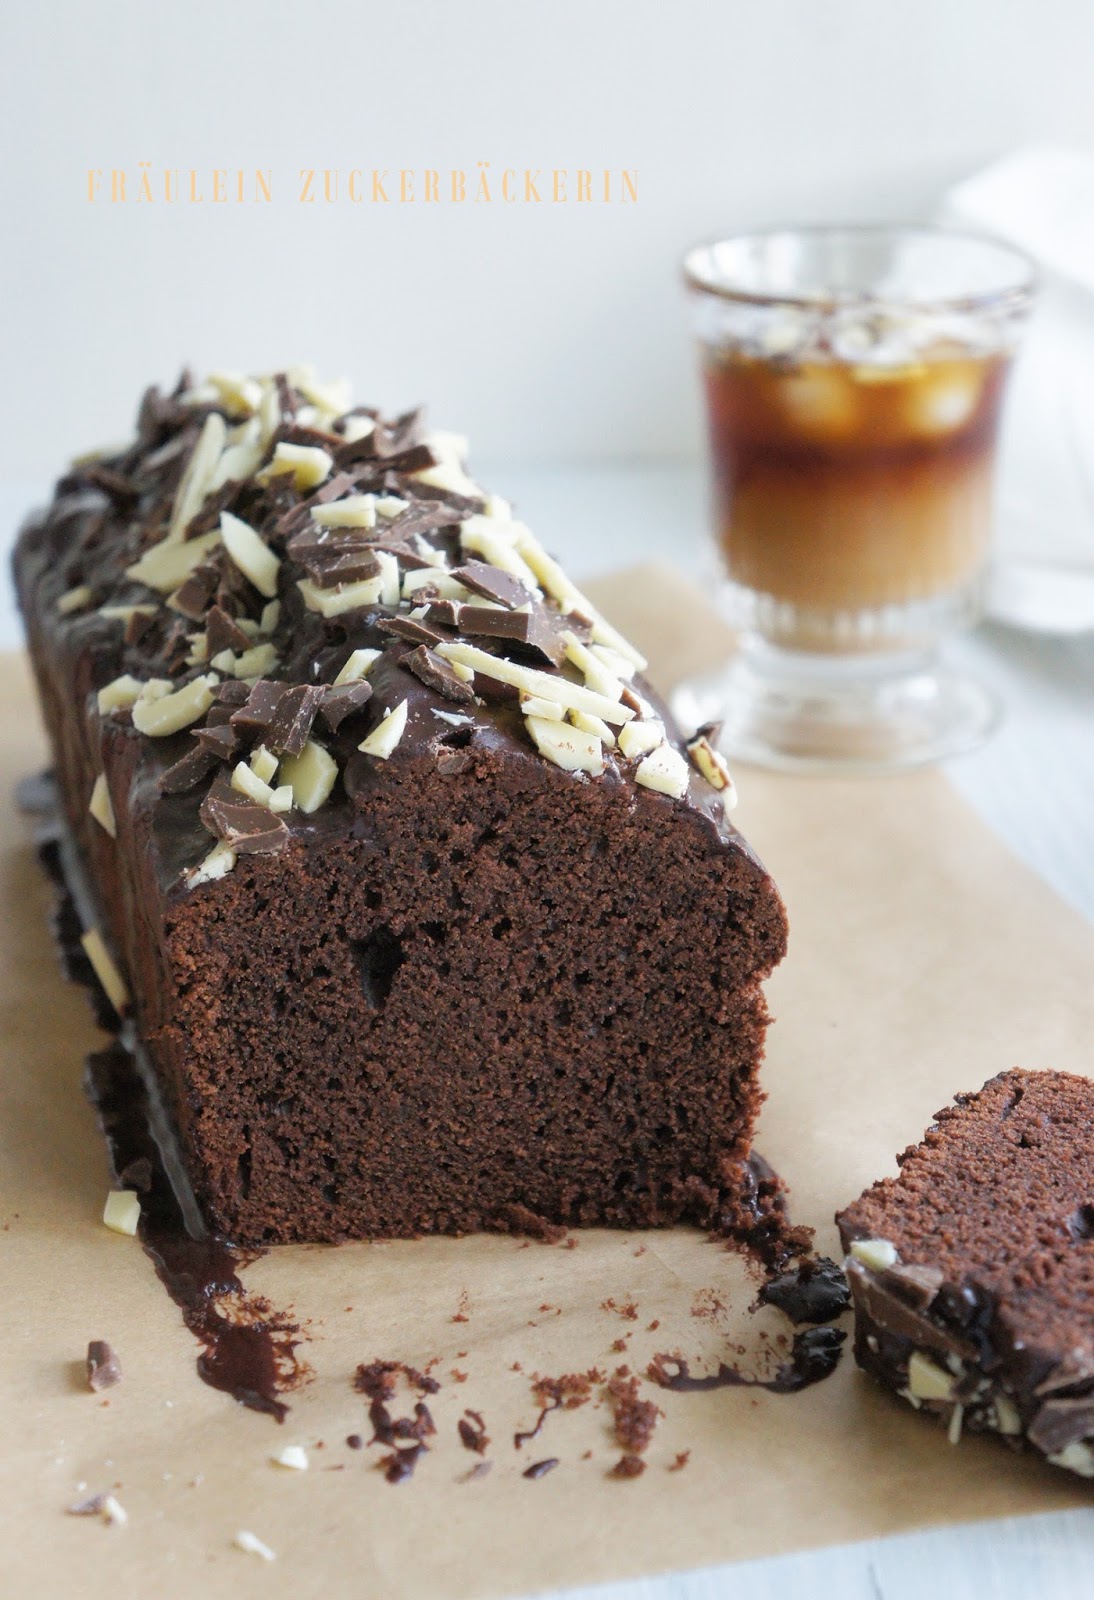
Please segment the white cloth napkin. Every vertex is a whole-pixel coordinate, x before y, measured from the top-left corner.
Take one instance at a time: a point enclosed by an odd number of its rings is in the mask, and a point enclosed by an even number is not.
[[[946,196],[940,219],[1010,240],[1034,259],[1043,274],[1040,297],[1011,381],[1000,456],[998,545],[1002,558],[1094,573],[1094,154],[1053,147],[1033,147],[1016,151],[955,186]]]

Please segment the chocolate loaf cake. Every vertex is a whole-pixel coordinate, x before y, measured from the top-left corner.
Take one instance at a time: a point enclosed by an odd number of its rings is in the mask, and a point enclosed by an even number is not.
[[[767,1015],[760,985],[785,951],[785,913],[770,877],[726,817],[734,794],[726,767],[702,732],[686,745],[640,674],[645,664],[502,502],[467,477],[462,440],[425,431],[416,412],[388,421],[302,368],[260,379],[222,374],[144,395],[132,444],[74,464],[19,537],[14,568],[75,865],[89,890],[85,947],[115,1008],[139,1040],[147,1075],[207,1226],[242,1243],[590,1224],[630,1226],[727,1220],[745,1182]]]
[[[1053,1464],[1094,1479],[1094,1082],[1062,1073],[1013,1070],[941,1112],[921,1143],[899,1157],[900,1175],[877,1183],[838,1216],[855,1308],[855,1354],[862,1367],[917,1408],[946,1420],[953,1443],[964,1429],[991,1431],[1038,1452]]]

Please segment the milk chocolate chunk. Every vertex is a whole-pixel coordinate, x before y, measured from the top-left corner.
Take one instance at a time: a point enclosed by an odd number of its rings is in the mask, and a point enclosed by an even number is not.
[[[372,685],[366,681],[335,686],[325,688],[318,712],[319,719],[333,732],[337,732],[346,719],[362,710],[372,697]]]
[[[217,561],[209,560],[192,569],[181,584],[170,596],[170,607],[195,622],[201,622],[213,602],[220,579],[220,567]]]
[[[471,686],[457,675],[448,664],[425,645],[421,645],[401,658],[399,664],[414,674],[424,684],[455,703],[469,703],[475,698]]]
[[[469,638],[483,637],[505,641],[526,649],[525,653],[535,658],[558,666],[565,658],[565,646],[559,636],[560,631],[542,613],[513,611],[463,604],[458,607],[458,629]]]
[[[206,726],[194,729],[192,734],[202,748],[221,761],[230,760],[240,749],[240,734],[230,723],[231,707],[213,706],[208,713]],[[212,721],[218,714],[222,721]]]
[[[472,560],[453,570],[453,576],[469,590],[474,593],[513,609],[523,606],[532,599],[531,593],[514,575],[488,563]]]
[[[205,616],[205,625],[208,644],[208,655],[210,659],[224,650],[230,650],[234,653],[241,653],[249,649],[253,642],[249,637],[237,624],[233,618],[218,605],[213,605]]]
[[[183,794],[193,788],[215,770],[220,760],[216,752],[204,746],[196,746],[165,770],[159,781],[160,792],[167,795]]]
[[[121,1381],[122,1373],[121,1365],[115,1352],[108,1342],[101,1340],[93,1340],[89,1342],[86,1361],[88,1384],[91,1391],[98,1392],[114,1386]]]
[[[265,854],[279,851],[288,842],[289,830],[282,818],[267,807],[248,799],[232,788],[229,780],[223,776],[218,778],[200,806],[200,818],[206,828],[239,854]]]
[[[277,713],[280,703],[291,687],[286,683],[260,678],[250,689],[243,703],[231,716],[231,726],[246,732],[264,735],[271,726]]]
[[[1094,1081],[1060,1072],[1014,1069],[941,1111],[921,1143],[899,1157],[900,1175],[875,1184],[838,1216],[856,1317],[855,1357],[881,1384],[947,1423],[951,1442],[967,1431],[991,1431],[1081,1475],[1094,1477],[1094,1278],[1090,1238],[1072,1224],[1090,1200],[1094,1155]],[[888,1242],[884,1259],[876,1250],[879,1240]]]
[[[380,625],[382,632],[409,642],[431,646],[442,642],[445,635],[430,627],[420,620],[410,617],[392,617],[382,621]]]
[[[296,757],[300,755],[306,743],[317,712],[326,692],[325,685],[293,685],[279,698],[275,711],[266,728],[264,740],[269,749],[279,754]]]

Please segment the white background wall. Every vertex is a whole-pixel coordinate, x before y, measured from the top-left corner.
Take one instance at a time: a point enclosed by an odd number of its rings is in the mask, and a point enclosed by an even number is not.
[[[691,359],[677,278],[680,250],[697,236],[763,219],[927,214],[948,182],[1026,139],[1094,144],[1094,7],[1086,0],[386,0],[186,0],[39,0],[4,7],[0,52],[5,244],[0,259],[4,380],[0,393],[0,482],[45,482],[68,452],[126,432],[136,396],[150,376],[169,380],[181,363],[265,368],[301,356],[356,380],[360,395],[394,405],[429,399],[435,420],[471,433],[480,457],[552,461],[692,453],[698,437]],[[638,168],[638,205],[298,206],[292,184],[299,167],[473,167],[481,160],[502,167]],[[88,205],[85,170],[123,166],[134,177],[142,160],[164,169],[221,167],[274,168],[273,205]]]

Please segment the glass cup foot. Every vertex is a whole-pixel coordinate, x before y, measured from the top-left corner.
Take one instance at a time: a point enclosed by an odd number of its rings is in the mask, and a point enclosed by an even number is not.
[[[926,765],[976,747],[986,739],[1000,719],[997,699],[980,685],[949,670],[932,657],[874,659],[825,657],[781,650],[760,641],[748,641],[737,656],[719,670],[681,684],[671,697],[674,714],[687,730],[707,722],[722,722],[718,745],[727,757],[776,770],[850,775],[884,773]]]

